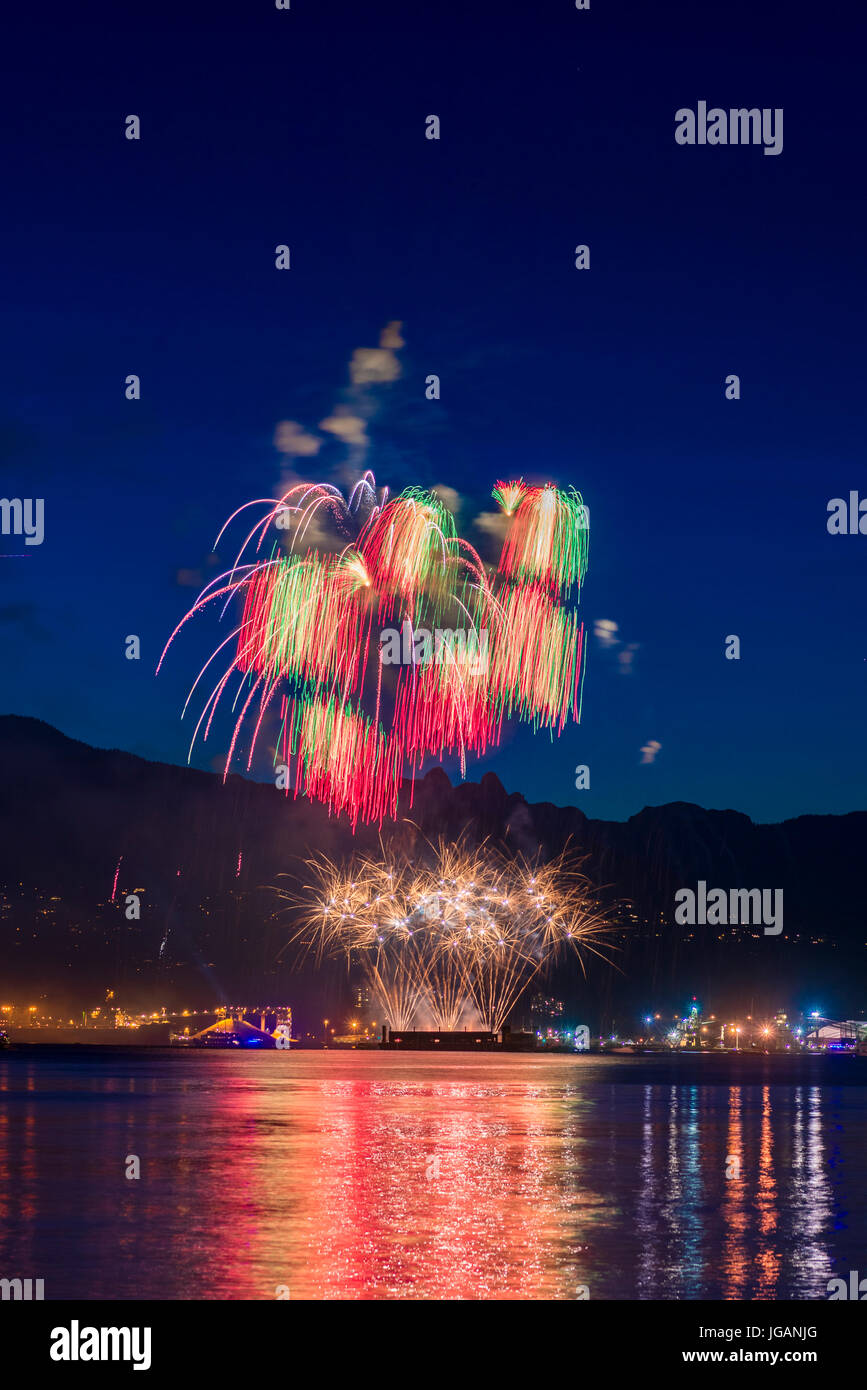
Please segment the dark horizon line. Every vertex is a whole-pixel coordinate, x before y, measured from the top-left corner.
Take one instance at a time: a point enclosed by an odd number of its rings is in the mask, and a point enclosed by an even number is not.
[[[549,800],[529,801],[524,793],[517,791],[509,792],[495,772],[489,770],[474,781],[468,778],[454,782],[441,764],[436,764],[414,779],[403,779],[401,787],[409,789],[412,785],[437,776],[444,778],[451,789],[481,785],[485,780],[494,779],[506,798],[519,798],[525,805],[539,807],[549,806],[558,811],[577,811],[590,824],[627,825],[649,812],[676,807],[687,807],[712,815],[736,815],[759,827],[779,827],[810,819],[841,819],[867,814],[867,807],[843,812],[806,812],[778,821],[755,821],[748,814],[733,807],[707,807],[695,802],[679,800],[649,804],[622,820],[589,816],[574,803],[558,804]],[[47,731],[53,736],[94,753],[117,754],[156,767],[167,767],[209,778],[222,779],[221,773],[195,767],[188,763],[180,764],[162,759],[149,758],[119,747],[102,747],[90,744],[67,734],[56,726],[36,716],[7,712],[0,715],[0,734],[5,724],[17,722]],[[225,780],[236,779],[244,783],[259,786],[274,786],[270,781],[247,776],[239,772],[230,772]],[[293,800],[310,800],[312,804],[320,804],[305,796],[293,796]]]

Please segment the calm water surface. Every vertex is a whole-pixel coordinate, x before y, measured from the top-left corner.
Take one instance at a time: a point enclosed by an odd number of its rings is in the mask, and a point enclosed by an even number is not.
[[[21,1047],[0,1056],[0,1277],[45,1277],[47,1298],[272,1299],[281,1284],[296,1298],[574,1298],[581,1284],[593,1299],[825,1299],[828,1278],[855,1269],[867,1276],[867,1058],[632,1058],[298,1052],[236,1055],[128,1049]],[[141,1179],[124,1177],[129,1154],[141,1158]],[[729,1155],[740,1161],[740,1180],[725,1178]]]

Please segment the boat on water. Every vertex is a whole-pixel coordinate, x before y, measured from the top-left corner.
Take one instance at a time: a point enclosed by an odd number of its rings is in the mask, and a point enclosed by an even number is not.
[[[0,1049],[7,1048],[11,1045],[8,1035],[3,1029],[0,1029]]]

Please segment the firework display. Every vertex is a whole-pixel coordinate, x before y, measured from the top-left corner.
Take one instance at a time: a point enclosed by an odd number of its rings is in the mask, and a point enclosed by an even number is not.
[[[586,568],[588,530],[586,509],[579,494],[570,489],[568,493],[549,487],[524,487],[523,483],[498,484],[494,494],[506,514],[515,518],[504,546],[500,566],[501,572],[512,578],[533,580],[555,591],[568,595],[573,584],[580,585]]]
[[[502,510],[506,532],[498,567],[486,567],[476,550],[457,535],[454,516],[434,494],[413,487],[392,498],[367,472],[347,498],[329,484],[296,484],[278,499],[257,499],[234,512],[217,539],[249,508],[265,509],[245,538],[232,568],[208,584],[166,645],[192,617],[214,603],[224,612],[238,599],[241,619],[198,674],[184,710],[222,653],[229,663],[205,697],[190,747],[209,735],[219,703],[230,698],[235,719],[225,770],[227,774],[246,726],[246,769],[250,768],[266,714],[279,716],[274,762],[288,768],[286,784],[348,814],[353,824],[395,816],[402,779],[413,779],[427,757],[457,756],[464,773],[467,758],[498,744],[504,720],[515,718],[559,734],[569,720],[580,718],[585,631],[575,612],[562,601],[581,588],[587,561],[587,513],[576,492],[499,481],[493,494]],[[399,656],[386,662],[382,639],[393,633]]]
[[[510,856],[488,843],[475,848],[441,842],[419,861],[416,856],[384,850],[376,857],[356,859],[346,871],[325,858],[310,861],[311,880],[300,897],[282,894],[302,915],[294,939],[319,956],[345,957],[348,965],[361,967],[383,1017],[392,1029],[408,1029],[423,1023],[451,1032],[467,1021],[494,1033],[501,1029],[529,984],[569,951],[582,963],[585,951],[598,954],[608,925],[587,877],[564,855],[545,865]]]

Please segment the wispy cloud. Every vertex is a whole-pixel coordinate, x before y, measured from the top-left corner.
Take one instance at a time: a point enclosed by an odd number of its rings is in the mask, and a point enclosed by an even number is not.
[[[446,484],[436,484],[431,490],[434,494],[442,503],[448,511],[454,515],[459,511],[461,504],[461,498],[457,490]]]
[[[316,455],[321,447],[322,441],[308,432],[297,422],[290,420],[278,422],[274,436],[274,447],[280,452],[286,455],[299,457]]]
[[[366,423],[364,419],[353,413],[347,406],[337,405],[329,417],[319,423],[319,428],[324,431],[333,435],[344,444],[365,447],[369,444],[369,440],[366,431]]]
[[[594,634],[604,648],[608,649],[617,646],[621,640],[617,635],[619,628],[616,622],[606,619],[597,619],[594,623]]]
[[[621,675],[631,675],[634,668],[635,655],[640,649],[640,643],[625,643],[619,634],[620,630],[618,622],[608,619],[596,619],[594,623],[594,634],[603,650],[610,651],[614,653]]]
[[[315,457],[324,449],[342,445],[350,452],[344,463],[356,469],[364,466],[370,445],[369,424],[381,408],[378,389],[390,385],[402,376],[402,367],[397,351],[405,346],[401,321],[388,322],[380,333],[378,346],[356,348],[351,355],[348,367],[349,384],[340,391],[330,411],[318,424],[315,431],[294,420],[279,421],[275,429],[273,445],[287,460]],[[294,480],[293,472],[284,470],[281,484]],[[331,462],[339,471],[342,465],[332,457]]]

